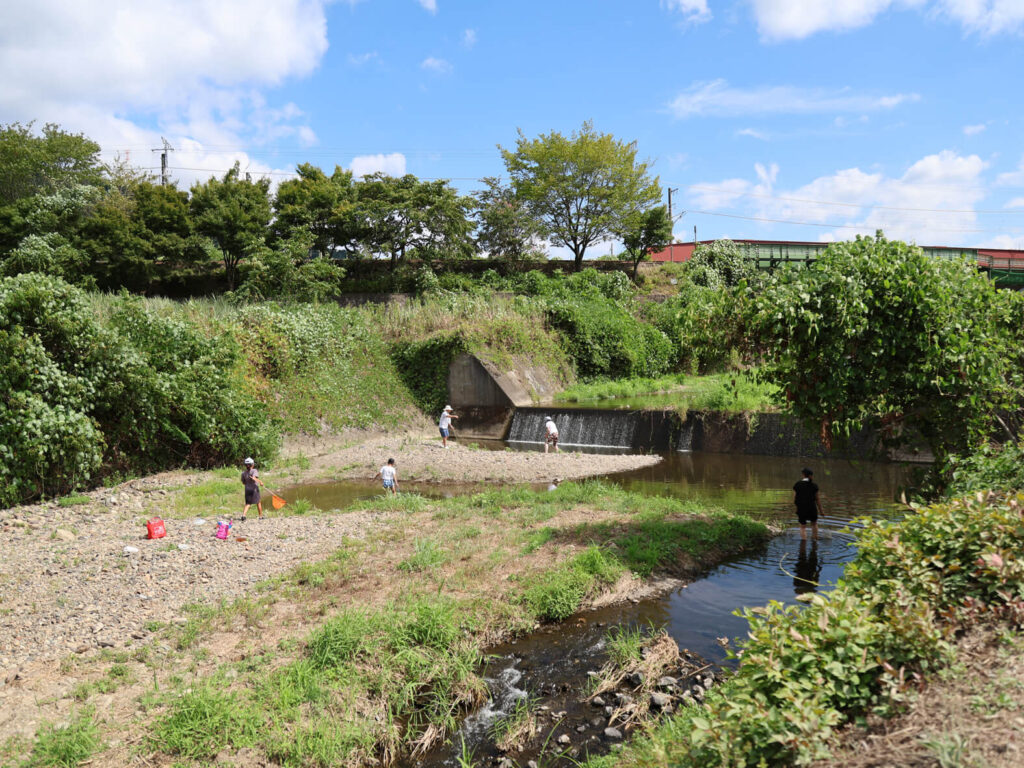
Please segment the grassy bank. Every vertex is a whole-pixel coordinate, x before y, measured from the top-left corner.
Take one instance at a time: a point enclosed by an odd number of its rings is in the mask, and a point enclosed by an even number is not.
[[[151,643],[137,650],[72,660],[70,670],[78,679],[76,707],[89,707],[99,691],[118,700],[102,719],[78,709],[98,766],[128,762],[133,749],[182,767],[262,757],[284,765],[364,765],[422,751],[452,730],[458,717],[480,702],[486,691],[477,673],[483,650],[494,641],[568,616],[609,591],[624,595],[642,582],[636,574],[666,572],[694,574],[726,555],[761,542],[768,533],[762,524],[678,500],[644,498],[601,483],[564,484],[555,492],[500,491],[433,502],[411,494],[359,504],[349,511],[377,513],[380,521],[359,540],[352,540],[330,557],[264,583],[256,593],[227,604],[194,607],[184,623],[158,628]],[[35,744],[7,745],[10,755],[43,755],[52,732],[43,730]],[[147,734],[134,748],[116,739],[126,731]]]
[[[951,668],[956,657],[954,639],[961,632],[977,625],[994,624],[1017,630],[1024,621],[1024,564],[1018,556],[1024,494],[1001,495],[980,493],[976,496],[909,511],[903,522],[870,522],[860,535],[858,556],[834,592],[813,597],[804,609],[776,604],[744,611],[751,628],[736,673],[707,697],[706,706],[690,706],[619,754],[590,761],[591,768],[618,766],[775,766],[826,760],[839,728],[869,716],[888,717],[905,710],[922,684]]]
[[[682,410],[704,410],[731,413],[758,412],[779,408],[778,389],[758,380],[753,372],[727,372],[700,376],[677,374],[656,378],[635,378],[579,383],[567,388],[554,396],[557,402],[580,402],[622,399],[634,404],[646,396],[659,396],[654,404],[660,407],[675,407]]]

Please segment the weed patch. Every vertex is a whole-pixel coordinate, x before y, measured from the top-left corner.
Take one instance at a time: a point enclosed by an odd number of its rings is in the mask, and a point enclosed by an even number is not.
[[[93,721],[93,715],[91,709],[74,715],[67,724],[59,726],[44,722],[37,734],[30,754],[23,768],[75,768],[101,750],[102,744],[98,727]]]

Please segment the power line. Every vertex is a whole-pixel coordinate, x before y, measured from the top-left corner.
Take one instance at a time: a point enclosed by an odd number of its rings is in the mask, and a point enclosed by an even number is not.
[[[872,227],[868,226],[809,222],[784,219],[746,216],[741,215],[690,209],[688,213],[730,218],[762,222],[831,228],[852,229],[863,231]],[[960,229],[949,229],[929,227],[929,231],[944,232],[999,234],[1005,234],[1004,230]]]
[[[481,182],[484,180],[473,177],[433,177],[417,176],[418,179],[425,181],[440,181],[444,180],[453,181],[476,181]],[[180,170],[211,173],[213,174],[226,173],[232,169],[222,169],[200,168],[180,166],[172,166],[170,170]],[[251,174],[267,176],[277,176],[298,177],[299,173],[292,171],[265,171],[251,170]]]
[[[810,204],[897,211],[910,212],[992,214],[1002,215],[1024,215],[1024,210],[945,209],[906,207],[891,206],[816,200],[749,192],[737,192],[720,188],[695,185],[691,185],[686,188],[692,190],[714,192],[725,195],[761,198]]]

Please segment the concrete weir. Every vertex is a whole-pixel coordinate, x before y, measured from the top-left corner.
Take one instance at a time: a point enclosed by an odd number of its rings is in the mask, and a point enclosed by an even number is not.
[[[542,367],[520,366],[507,373],[466,353],[453,360],[448,375],[448,393],[459,418],[455,434],[463,438],[507,440],[514,444],[543,446],[544,440],[544,416],[552,416],[559,428],[561,447],[649,452],[679,451],[786,456],[850,458],[926,462],[932,460],[928,452],[911,447],[879,453],[876,436],[870,429],[853,436],[844,446],[829,449],[795,417],[779,413],[735,414],[704,411],[679,412],[671,409],[630,410],[609,408],[586,408],[537,404],[550,399],[559,388],[554,376]]]

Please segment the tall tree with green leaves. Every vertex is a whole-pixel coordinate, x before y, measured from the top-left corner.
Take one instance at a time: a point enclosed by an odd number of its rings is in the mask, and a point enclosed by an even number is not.
[[[625,218],[618,232],[626,252],[633,264],[633,280],[636,282],[639,262],[649,258],[652,251],[660,250],[672,242],[672,221],[668,215],[666,206],[658,206],[645,210],[636,211]]]
[[[312,248],[322,256],[333,256],[338,250],[353,256],[359,251],[362,239],[366,236],[366,226],[360,210],[357,187],[351,172],[336,166],[330,177],[318,167],[305,163],[297,167],[298,178],[285,181],[279,186],[274,203],[275,215],[273,229],[277,240],[287,239],[300,230],[308,232],[312,239]]]
[[[500,149],[516,195],[526,203],[533,215],[543,222],[553,244],[570,248],[574,255],[576,270],[580,269],[587,248],[607,238],[622,228],[627,217],[656,205],[661,195],[658,179],[649,175],[650,163],[638,160],[635,142],[623,142],[612,135],[597,132],[588,120],[568,137],[556,131],[528,140],[520,129],[515,150]]]
[[[190,209],[196,231],[211,240],[221,254],[225,269],[229,290],[233,290],[237,281],[238,265],[246,255],[263,245],[268,236],[271,211],[269,194],[270,180],[265,178],[254,181],[241,178],[238,162],[222,179],[212,178],[205,182],[197,183],[191,189]]]
[[[478,223],[477,244],[490,258],[518,262],[541,258],[545,255],[542,244],[544,233],[543,224],[534,217],[523,201],[517,197],[511,187],[503,184],[495,177],[483,178],[485,188],[474,193],[476,203],[475,216]]]
[[[100,146],[83,135],[65,132],[57,124],[46,124],[40,133],[33,132],[33,124],[12,123],[0,126],[0,255],[12,251],[27,237],[31,235],[52,240],[54,232],[49,225],[59,220],[61,226],[62,248],[70,247],[66,224],[80,218],[85,210],[84,203],[95,199],[94,191],[103,184],[103,167],[99,159]]]
[[[366,243],[370,252],[390,255],[393,266],[404,260],[409,252],[422,259],[449,259],[468,258],[473,255],[472,228],[468,215],[472,207],[472,199],[461,195],[445,180],[421,181],[411,173],[397,178],[378,173],[366,177],[358,186],[360,213],[365,219],[368,233]]]
[[[764,291],[752,299],[752,324],[767,344],[762,372],[782,389],[794,412],[819,427],[823,438],[844,437],[866,426],[878,427],[886,440],[898,444],[909,431],[918,430],[940,461],[951,453],[966,453],[974,444],[1000,430],[999,414],[1017,408],[1020,402],[1014,336],[1000,326],[1000,303],[993,285],[968,261],[950,261],[927,257],[920,248],[884,238],[879,232],[875,237],[858,237],[855,241],[832,244],[813,265],[780,271]]]

